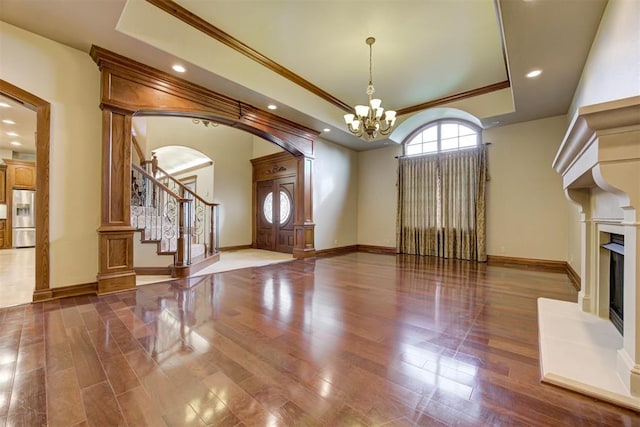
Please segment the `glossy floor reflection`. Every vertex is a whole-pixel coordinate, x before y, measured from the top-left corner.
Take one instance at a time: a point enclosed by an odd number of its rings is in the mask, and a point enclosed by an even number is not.
[[[537,296],[575,301],[576,294],[565,275],[426,258],[355,253],[336,257],[238,270],[187,280],[144,286],[132,291],[101,297],[79,297],[0,310],[0,425],[97,425],[332,426],[380,425],[397,426],[426,425],[637,425],[640,417],[635,413],[539,382],[536,307]]]

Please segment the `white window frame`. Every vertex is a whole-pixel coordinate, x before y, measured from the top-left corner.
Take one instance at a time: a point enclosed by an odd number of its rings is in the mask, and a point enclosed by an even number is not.
[[[482,143],[482,128],[472,123],[465,120],[455,119],[448,119],[444,118],[429,122],[421,126],[411,133],[402,143],[403,149],[403,156],[409,157],[413,157],[438,154],[441,153],[452,152],[479,147]],[[460,147],[459,142],[460,137],[458,134],[458,147],[454,149],[442,149],[442,124],[454,124],[468,128],[474,131],[476,135],[476,143],[474,146]],[[415,138],[432,127],[436,127],[437,137],[436,141],[437,145],[437,151],[424,152],[424,145],[430,141],[425,142],[424,139],[420,144],[422,148],[422,153],[407,154],[407,148]]]

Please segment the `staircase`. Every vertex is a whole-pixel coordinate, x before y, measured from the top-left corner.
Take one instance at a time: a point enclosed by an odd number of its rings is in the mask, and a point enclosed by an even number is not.
[[[159,167],[155,160],[143,162],[142,167],[132,164],[131,187],[131,226],[141,232],[141,243],[157,245],[157,255],[173,255],[173,263],[166,268],[172,277],[187,277],[219,259],[218,232],[218,205],[207,202]],[[157,268],[153,274],[158,274]]]

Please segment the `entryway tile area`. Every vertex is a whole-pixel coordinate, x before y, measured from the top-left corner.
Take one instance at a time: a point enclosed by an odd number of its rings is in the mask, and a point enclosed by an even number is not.
[[[194,273],[193,277],[198,277],[210,274],[252,267],[258,267],[281,262],[294,261],[292,254],[256,249],[238,249],[240,250],[221,251],[219,261],[209,266],[198,272]],[[172,280],[171,276],[141,275],[137,275],[136,282],[137,286],[168,281]]]
[[[8,307],[31,302],[35,286],[35,248],[21,248],[19,249],[6,249],[0,251],[0,307]]]

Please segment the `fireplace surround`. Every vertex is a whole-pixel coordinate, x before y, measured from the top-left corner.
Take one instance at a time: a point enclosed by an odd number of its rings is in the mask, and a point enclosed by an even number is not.
[[[640,256],[638,245],[640,238],[640,96],[582,107],[576,112],[552,166],[562,177],[565,196],[578,207],[581,221],[581,287],[577,303],[571,303],[540,299],[539,304],[539,319],[542,380],[625,406],[640,411]],[[611,251],[604,246],[610,243],[612,234],[624,236],[623,301],[622,335],[609,319],[611,260]]]

